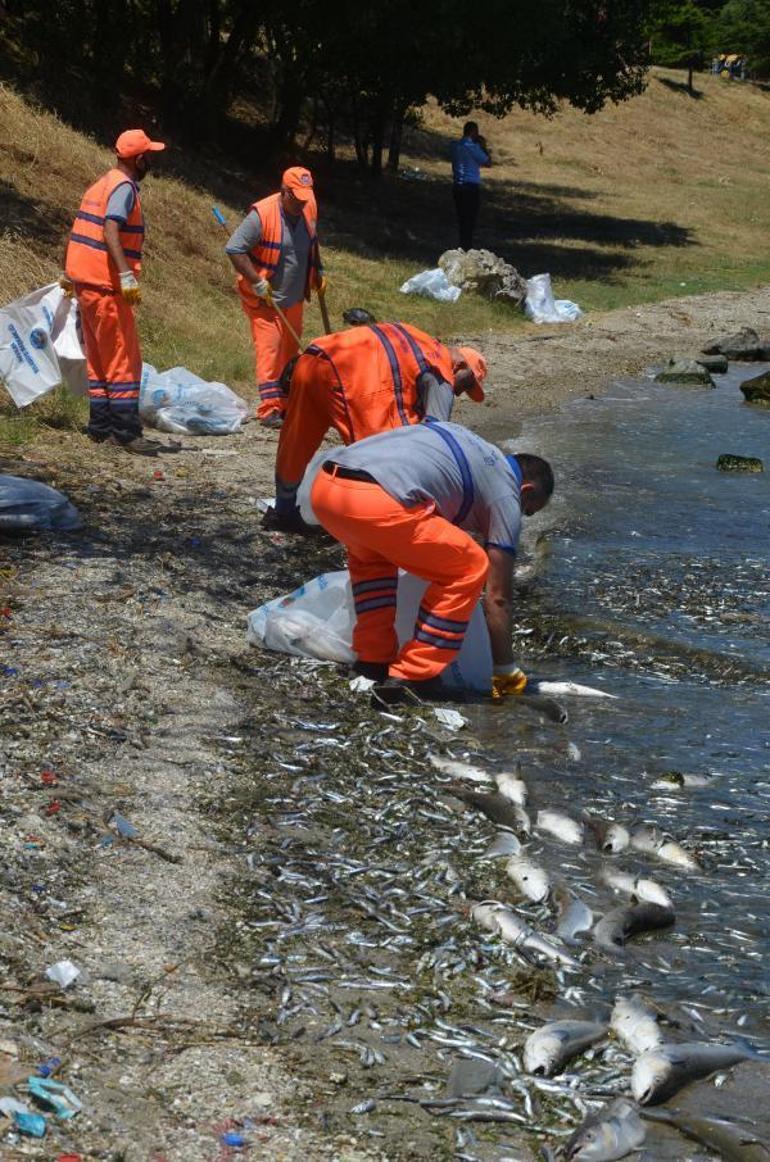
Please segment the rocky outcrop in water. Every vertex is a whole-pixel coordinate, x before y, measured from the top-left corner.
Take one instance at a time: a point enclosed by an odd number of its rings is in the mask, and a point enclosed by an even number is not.
[[[770,372],[764,372],[741,383],[740,388],[745,398],[746,402],[770,404]]]
[[[707,370],[710,374],[718,374],[727,372],[729,364],[728,358],[723,354],[715,354],[711,355],[701,354],[695,357],[695,361]]]
[[[506,300],[518,306],[522,306],[527,294],[526,281],[512,265],[488,250],[468,250],[455,249],[444,252],[437,262],[451,284],[479,294],[491,300]]]
[[[702,349],[704,354],[708,355],[723,354],[730,360],[747,361],[763,361],[770,360],[770,337],[761,337],[751,328],[745,327],[735,334],[714,342]]]
[[[672,358],[666,367],[655,376],[655,382],[713,387],[715,386],[710,373],[697,360]]]
[[[716,468],[721,471],[728,472],[758,473],[764,471],[763,461],[759,458],[732,454],[721,454],[716,461]]]

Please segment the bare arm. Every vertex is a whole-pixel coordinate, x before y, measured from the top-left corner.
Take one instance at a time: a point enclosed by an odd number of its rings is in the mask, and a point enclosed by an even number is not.
[[[513,555],[499,548],[490,545],[488,552],[490,564],[484,601],[484,610],[489,632],[494,666],[510,665],[514,663],[512,648],[513,578]]]
[[[119,237],[119,223],[113,219],[107,219],[104,224],[104,238],[108,253],[117,268],[118,272],[122,274],[128,272],[130,268],[126,259]]]
[[[249,255],[244,253],[229,253],[228,256],[238,274],[242,275],[250,284],[259,281],[260,276]]]

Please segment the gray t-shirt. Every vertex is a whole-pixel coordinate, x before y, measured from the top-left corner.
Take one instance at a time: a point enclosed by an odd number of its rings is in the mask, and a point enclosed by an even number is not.
[[[486,546],[494,546],[515,554],[521,529],[520,479],[500,449],[460,425],[451,423],[427,423],[399,428],[367,438],[346,448],[330,452],[328,460],[341,465],[368,472],[386,492],[406,507],[433,500],[439,514],[468,531],[480,534]]]
[[[136,200],[136,192],[132,183],[127,181],[115,187],[108,201],[105,218],[114,220],[123,226],[126,222],[134,207]]]
[[[418,398],[422,414],[425,418],[442,421],[448,421],[451,417],[455,397],[452,385],[438,378],[434,373],[427,371],[420,374],[417,380]]]
[[[288,215],[281,209],[283,228],[282,244],[277,269],[270,281],[274,301],[283,308],[291,307],[304,300],[311,241],[303,215]],[[258,212],[252,209],[232,234],[225,248],[226,254],[248,254],[257,246],[262,236],[262,225]]]

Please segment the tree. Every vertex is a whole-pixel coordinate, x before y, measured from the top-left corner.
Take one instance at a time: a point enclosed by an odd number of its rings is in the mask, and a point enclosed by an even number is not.
[[[656,18],[653,24],[651,40],[653,61],[657,64],[675,68],[685,66],[688,70],[687,90],[693,95],[693,73],[695,68],[703,68],[706,59],[714,50],[716,34],[714,20],[706,5],[699,4],[692,0],[671,0],[661,4]]]
[[[718,24],[722,51],[745,55],[752,73],[761,77],[770,77],[770,0],[729,0],[722,10]]]

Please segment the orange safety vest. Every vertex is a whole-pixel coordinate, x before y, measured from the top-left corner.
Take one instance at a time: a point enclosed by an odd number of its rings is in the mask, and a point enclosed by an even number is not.
[[[260,241],[250,252],[250,257],[258,272],[259,277],[272,282],[278,267],[283,243],[284,222],[280,204],[281,194],[277,193],[253,203],[250,209],[258,213],[262,229]],[[317,234],[317,205],[313,196],[303,207],[303,217],[311,242],[304,298],[310,300],[310,292],[321,283],[322,269]],[[240,275],[237,281],[240,293],[249,300],[260,301],[253,293],[250,282]]]
[[[449,350],[435,339],[411,325],[403,323],[383,323],[364,327],[359,326],[313,340],[304,353],[326,359],[334,367],[335,391],[346,414],[352,442],[383,431],[420,422],[423,418],[416,382],[423,372],[430,371],[440,380],[453,384],[454,374]]]
[[[140,201],[138,185],[119,169],[113,168],[96,181],[85,193],[74,221],[67,250],[65,264],[66,274],[72,281],[92,286],[119,289],[120,285],[119,273],[108,252],[104,237],[105,218],[110,197],[119,185],[128,182],[133,186],[136,195],[134,205],[126,223],[119,226],[119,238],[128,264],[134,275],[140,271],[144,234],[144,220]]]

